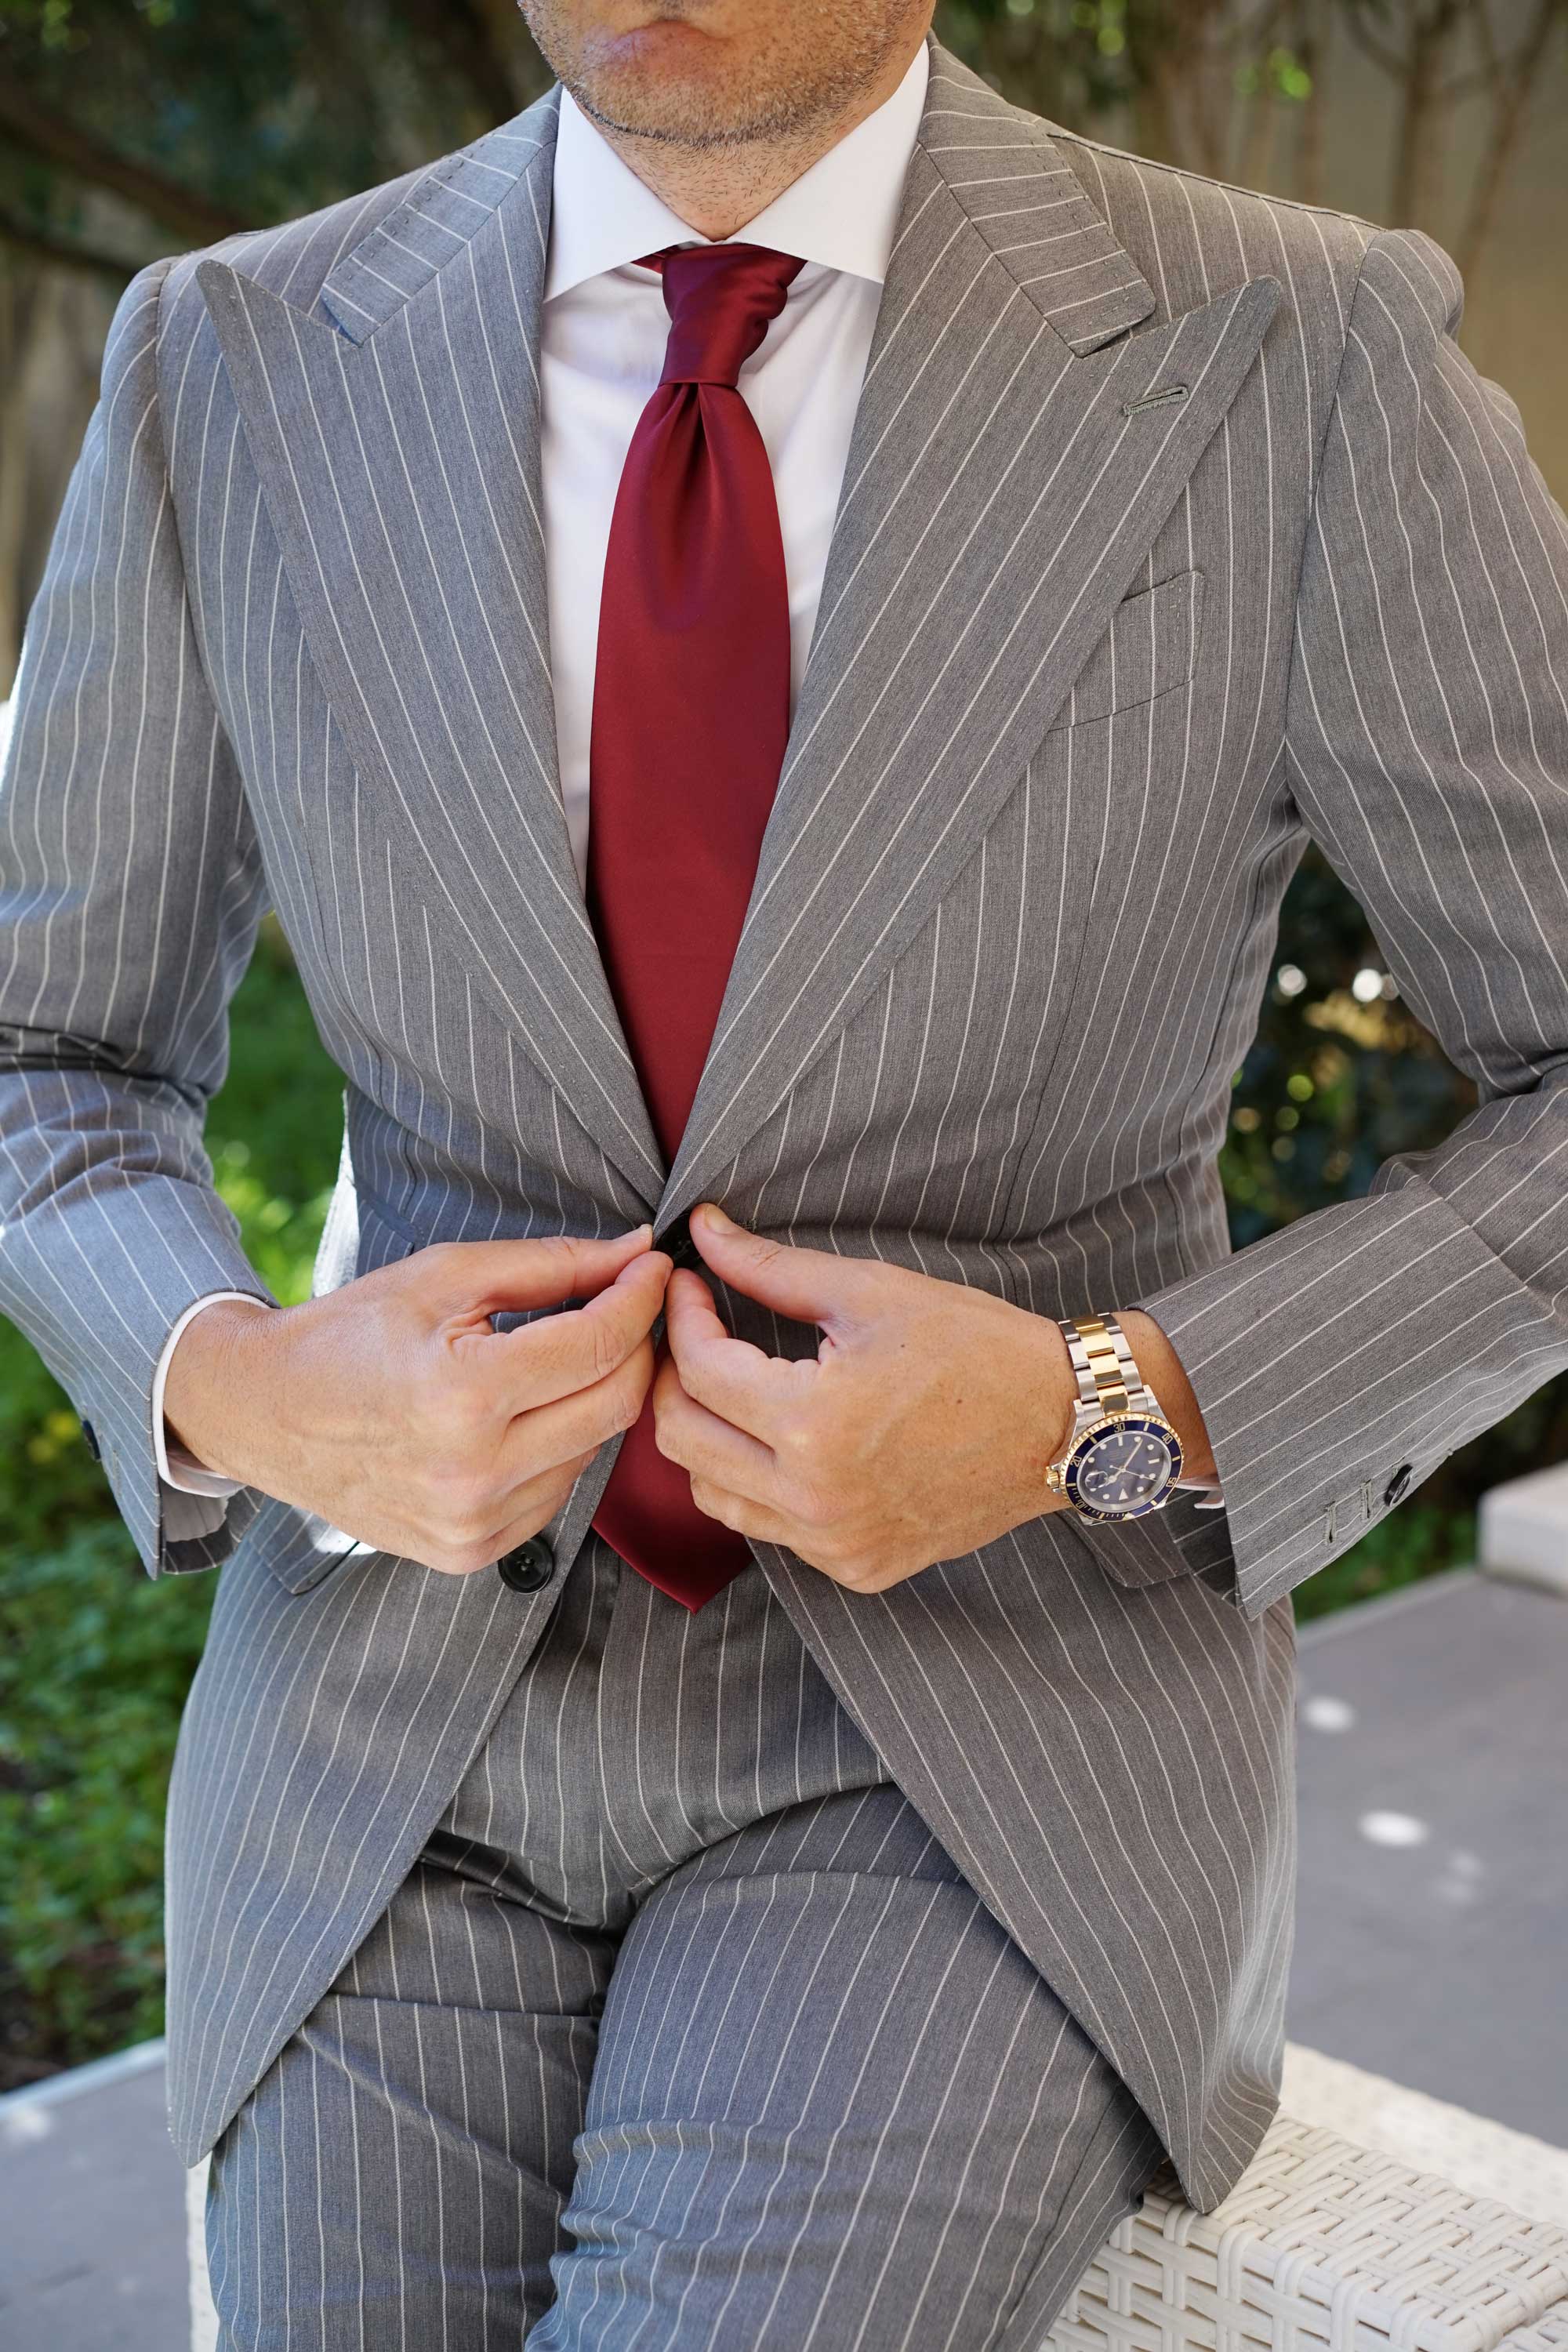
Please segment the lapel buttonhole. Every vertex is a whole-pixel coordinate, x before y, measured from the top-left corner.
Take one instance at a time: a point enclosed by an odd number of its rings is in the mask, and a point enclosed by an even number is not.
[[[1121,404],[1121,413],[1125,418],[1138,411],[1154,405],[1184,399],[1190,388],[1184,383],[1174,383],[1159,388],[1137,398]]]

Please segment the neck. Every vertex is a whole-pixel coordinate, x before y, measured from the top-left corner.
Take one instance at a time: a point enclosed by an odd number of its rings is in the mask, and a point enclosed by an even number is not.
[[[602,136],[631,171],[684,222],[703,238],[719,239],[733,236],[891,96],[911,63],[919,40],[894,58],[844,111],[791,139],[720,145],[693,146],[629,132],[594,118]]]

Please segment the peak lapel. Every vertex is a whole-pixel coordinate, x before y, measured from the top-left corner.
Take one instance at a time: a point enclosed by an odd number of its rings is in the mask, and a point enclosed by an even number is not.
[[[1049,136],[933,45],[931,79],[858,409],[815,633],[748,913],[703,1078],[658,1214],[667,1223],[702,1194],[915,934],[1013,788],[1254,361],[1280,290],[1268,277],[1239,286],[1197,311],[1128,334],[1157,308],[1152,291],[1087,198]],[[1130,405],[1175,382],[1186,394],[1146,407]]]
[[[657,1199],[664,1170],[573,866],[558,777],[540,487],[538,351],[557,107],[556,91],[424,177],[398,207],[337,261],[321,289],[321,314],[301,310],[231,266],[208,258],[196,271],[227,367],[308,644],[395,864],[577,1116],[646,1201]]]

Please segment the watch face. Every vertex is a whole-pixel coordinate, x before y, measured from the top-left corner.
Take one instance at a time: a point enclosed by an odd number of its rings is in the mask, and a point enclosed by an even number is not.
[[[1087,1433],[1069,1462],[1065,1484],[1068,1496],[1082,1511],[1106,1517],[1124,1517],[1158,1507],[1181,1468],[1181,1447],[1164,1423],[1136,1414],[1118,1418],[1110,1427]]]

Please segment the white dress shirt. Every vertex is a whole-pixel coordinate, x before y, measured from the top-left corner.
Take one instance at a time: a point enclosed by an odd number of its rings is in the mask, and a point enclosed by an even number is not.
[[[660,276],[637,258],[675,244],[708,244],[636,175],[563,89],[553,168],[550,239],[541,318],[541,460],[551,657],[561,785],[574,861],[585,887],[589,820],[589,751],[601,585],[616,490],[636,424],[660,378],[669,324]],[[805,665],[858,397],[928,80],[929,51],[922,41],[894,93],[733,236],[803,258],[782,310],[737,379],[771,459],[790,602],[792,716]],[[236,1488],[176,1447],[165,1452],[161,1399],[168,1363],[190,1317],[228,1292],[195,1301],[172,1331],[159,1365],[153,1405],[161,1474],[168,1486],[191,1496],[225,1496]]]

